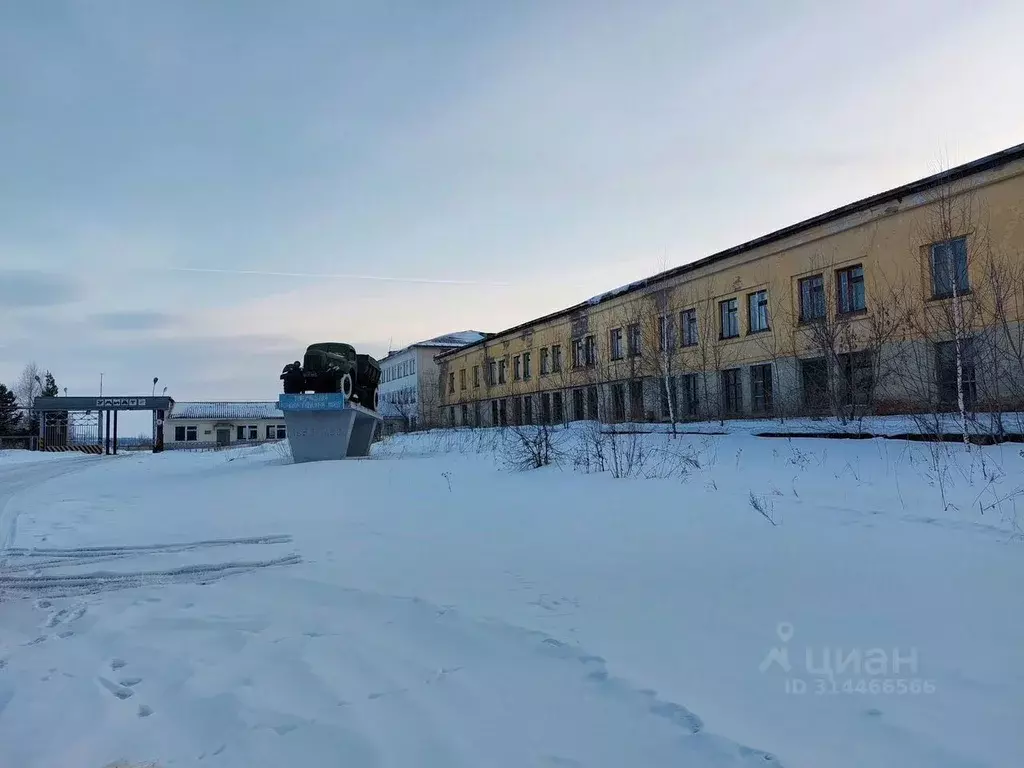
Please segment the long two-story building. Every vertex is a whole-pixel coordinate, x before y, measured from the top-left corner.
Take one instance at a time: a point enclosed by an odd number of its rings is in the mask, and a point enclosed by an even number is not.
[[[583,420],[672,420],[809,413],[862,414],[965,409],[1024,410],[1024,145],[1020,145],[817,216],[438,355],[442,388],[439,405],[444,423],[456,425],[489,425],[516,422]]]

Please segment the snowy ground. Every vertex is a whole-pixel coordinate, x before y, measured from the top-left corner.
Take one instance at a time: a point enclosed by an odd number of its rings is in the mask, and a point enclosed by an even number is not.
[[[583,446],[594,471],[592,434],[580,427],[555,438],[562,465],[522,472],[507,469],[515,434],[452,432],[388,439],[365,461],[293,465],[275,449],[101,457],[0,452],[0,766],[100,768],[118,760],[171,766],[606,767],[785,765],[812,768],[945,768],[1019,765],[1024,751],[1024,616],[1020,586],[1024,577],[1024,462],[1018,445],[971,449],[887,440],[768,439],[748,436],[624,436],[602,449],[614,471],[584,473]]]

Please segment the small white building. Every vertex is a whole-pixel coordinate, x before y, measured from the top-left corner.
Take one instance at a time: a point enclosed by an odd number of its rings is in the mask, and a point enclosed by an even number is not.
[[[218,447],[239,444],[247,444],[281,440],[287,438],[284,415],[277,407],[277,402],[250,401],[232,402],[175,402],[164,423],[164,444],[166,449]]]
[[[381,383],[379,387],[380,400],[379,409],[384,421],[384,428],[389,431],[432,427],[437,420],[440,394],[439,369],[435,360],[437,354],[464,346],[481,340],[490,334],[477,331],[461,331],[428,339],[391,352],[379,362],[382,370]]]

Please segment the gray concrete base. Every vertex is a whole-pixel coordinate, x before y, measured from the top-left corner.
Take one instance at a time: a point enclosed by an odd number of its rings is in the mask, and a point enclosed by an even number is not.
[[[296,395],[279,395],[278,407],[284,414],[289,445],[294,463],[367,457],[381,418],[379,413],[347,401],[341,393],[325,395],[308,394]]]

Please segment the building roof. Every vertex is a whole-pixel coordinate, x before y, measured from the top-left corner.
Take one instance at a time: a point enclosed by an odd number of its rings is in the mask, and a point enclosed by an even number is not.
[[[576,314],[616,297],[658,284],[728,258],[740,255],[759,247],[783,240],[818,226],[836,221],[850,215],[870,210],[886,202],[899,201],[908,196],[917,194],[1024,159],[1024,143],[1022,143],[918,180],[848,204],[705,257],[634,282],[566,308],[503,330],[457,349],[443,351],[436,356],[441,359],[478,345],[490,339],[522,332],[536,325]]]
[[[410,345],[414,347],[459,347],[480,341],[489,335],[485,333],[477,331],[467,330],[442,335]]]
[[[228,401],[224,402],[175,402],[168,418],[173,419],[204,420],[236,420],[267,419],[283,419],[284,415],[277,407],[277,402],[251,401]]]
[[[446,348],[453,349],[476,343],[493,335],[478,331],[466,330],[442,335],[414,343],[400,349],[390,351],[384,359],[415,348]]]

